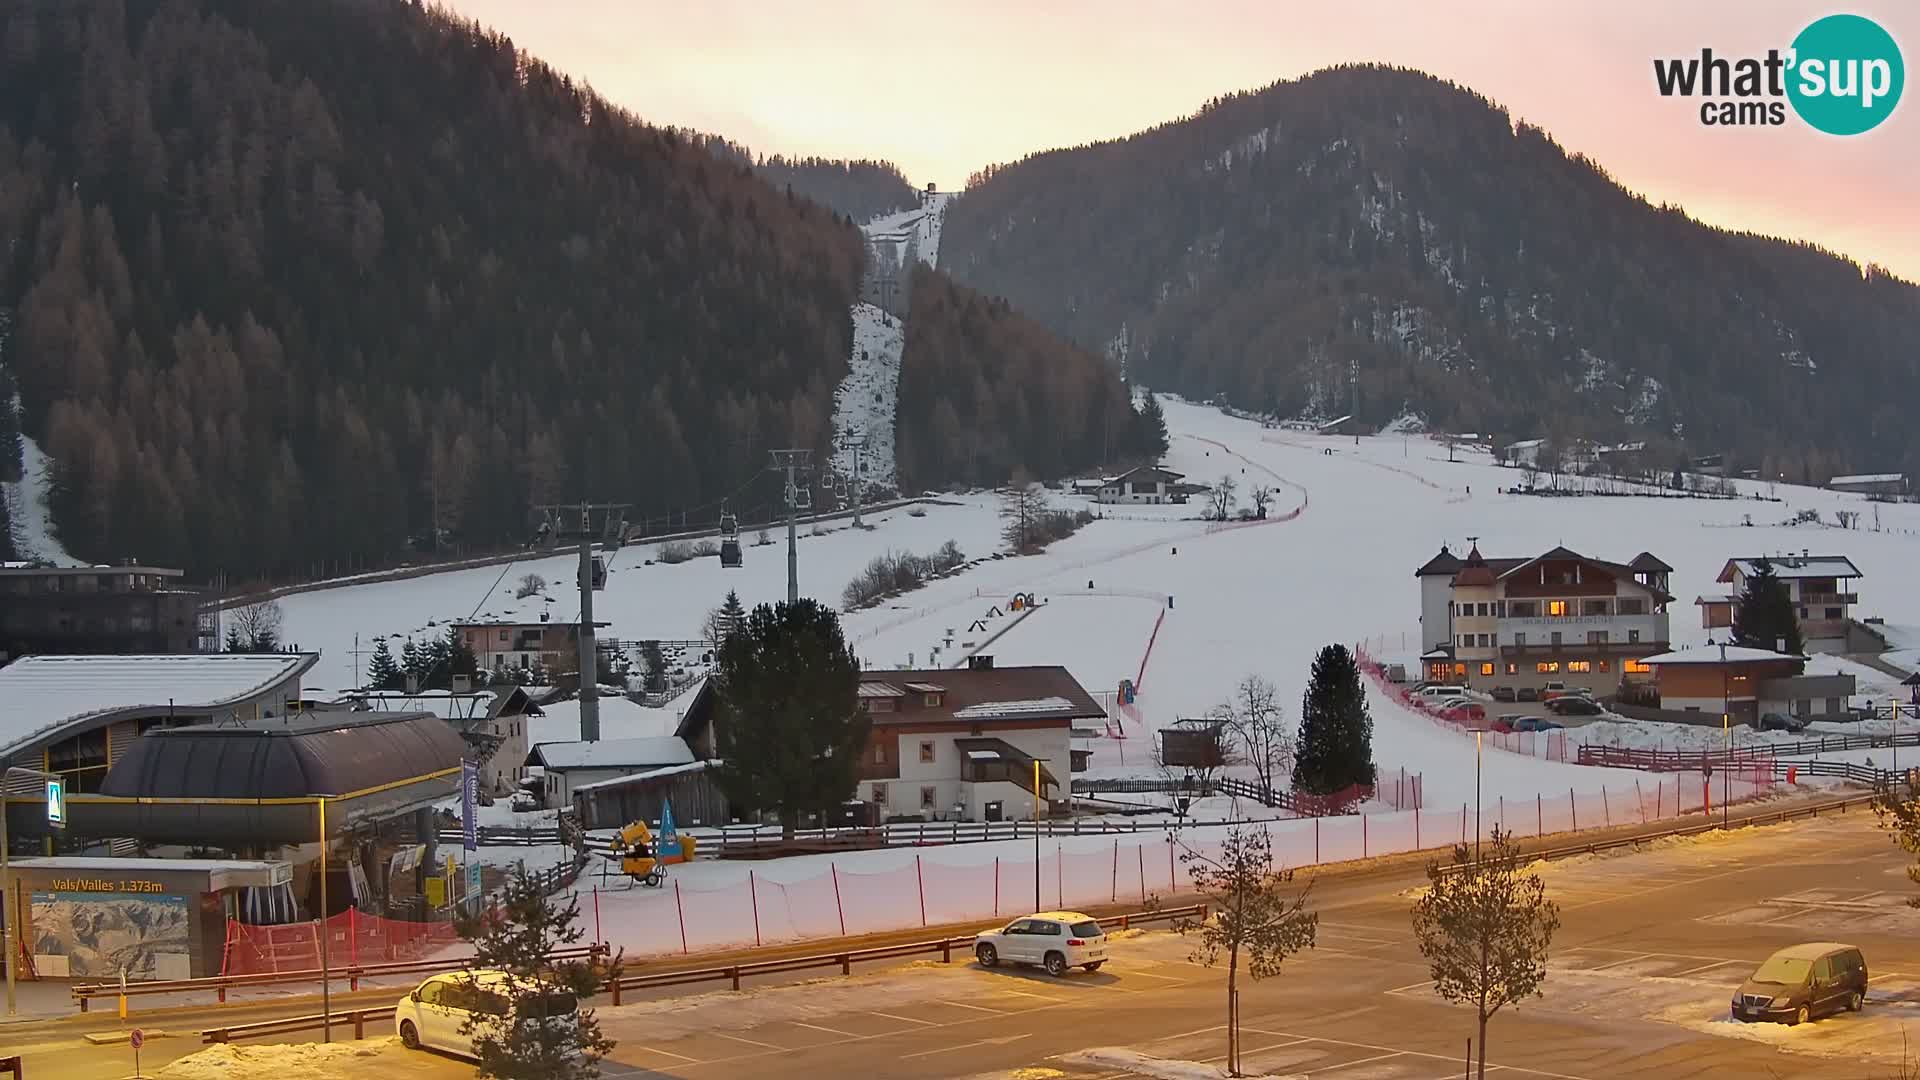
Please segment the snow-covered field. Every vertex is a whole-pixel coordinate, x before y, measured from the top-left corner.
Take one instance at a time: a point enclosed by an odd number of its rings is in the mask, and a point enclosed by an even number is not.
[[[1846,554],[1863,570],[1861,615],[1884,615],[1892,632],[1920,624],[1920,578],[1906,571],[1920,551],[1920,505],[1882,505],[1880,531],[1786,524],[1798,510],[1860,509],[1859,497],[1782,485],[1776,502],[1613,497],[1545,498],[1500,493],[1520,475],[1464,449],[1451,464],[1444,447],[1419,436],[1327,437],[1270,429],[1170,398],[1164,404],[1174,442],[1166,464],[1200,482],[1231,475],[1242,489],[1265,483],[1278,489],[1267,522],[1221,527],[1192,519],[1200,507],[1122,507],[1039,556],[990,560],[844,622],[857,652],[869,666],[927,665],[936,647],[943,666],[984,645],[1000,665],[1065,663],[1091,691],[1143,674],[1139,712],[1152,727],[1222,702],[1241,675],[1258,672],[1277,683],[1286,702],[1298,702],[1314,650],[1327,643],[1369,641],[1386,652],[1419,642],[1414,570],[1445,542],[1459,552],[1474,537],[1489,556],[1534,554],[1557,544],[1621,562],[1646,549],[1673,565],[1671,631],[1678,644],[1705,642],[1691,598],[1715,590],[1713,578],[1728,557],[1795,551]],[[474,615],[573,618],[571,556],[300,595],[285,599],[288,640],[324,651],[313,681],[332,687],[351,683],[353,636],[420,632],[429,622]],[[734,587],[748,604],[779,600],[785,589],[784,546],[746,548],[746,567],[724,571],[713,558],[673,566],[645,565],[646,547],[622,550],[595,611],[619,638],[692,638],[706,612]],[[918,518],[901,509],[875,516],[871,533],[844,529],[799,540],[802,591],[831,600],[870,557],[888,549],[927,552],[951,538],[973,559],[998,551],[1000,522],[991,496],[968,496],[930,507]],[[1422,772],[1431,805],[1456,804],[1474,790],[1474,746],[1469,737],[1375,696],[1375,756],[1381,768]],[[1481,776],[1486,797],[1530,798],[1538,792],[1595,791],[1633,777],[1488,750]],[[513,600],[512,582],[529,569],[556,583],[555,599]],[[1030,592],[1043,606],[1016,627],[1005,603],[1015,592]],[[1891,694],[1893,679],[1849,663],[1865,694]],[[1112,740],[1099,740],[1094,763],[1105,771],[1120,763]],[[670,710],[636,722],[631,734],[653,733]],[[1129,740],[1127,765],[1145,759],[1145,742]],[[1769,485],[1742,483],[1748,494],[1768,495]]]

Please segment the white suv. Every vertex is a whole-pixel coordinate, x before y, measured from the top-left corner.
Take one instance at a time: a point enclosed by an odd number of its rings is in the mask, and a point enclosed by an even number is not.
[[[472,1058],[478,1057],[472,1032],[462,1030],[471,1020],[480,1025],[505,1026],[510,1012],[514,1012],[513,1023],[569,1026],[577,1023],[577,1002],[572,994],[558,987],[541,987],[539,993],[515,993],[519,985],[509,973],[481,970],[434,975],[396,1005],[395,1016],[396,1032],[407,1049],[433,1048]]]
[[[983,967],[992,967],[1001,962],[1040,965],[1051,975],[1062,978],[1071,967],[1079,966],[1090,972],[1097,971],[1107,959],[1106,942],[1099,922],[1090,916],[1076,912],[1053,911],[1040,913],[1014,920],[1002,929],[980,933],[976,938],[975,955]]]

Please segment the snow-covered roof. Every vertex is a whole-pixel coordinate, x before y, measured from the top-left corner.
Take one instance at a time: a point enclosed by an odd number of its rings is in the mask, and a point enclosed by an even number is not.
[[[1894,483],[1902,482],[1905,478],[1904,473],[1881,473],[1877,474],[1863,474],[1832,477],[1829,481],[1829,486],[1845,484],[1861,484]]]
[[[231,654],[28,656],[0,669],[0,759],[66,727],[127,710],[173,708],[186,714],[202,713],[241,703],[307,671],[319,658],[317,653],[276,653],[268,654]]]
[[[685,740],[674,736],[607,740],[592,742],[575,741],[542,743],[533,748],[532,759],[550,770],[595,769],[682,765],[695,762],[695,758]]]
[[[651,769],[629,775],[617,777],[577,786],[572,789],[576,793],[593,791],[702,771],[715,762],[695,761],[693,762]]]
[[[1731,594],[1704,594],[1697,597],[1694,603],[1698,605],[1729,604],[1736,602],[1736,597]]]
[[[909,682],[905,684],[907,690],[918,693],[943,693],[946,688],[942,685],[924,682]]]
[[[1774,661],[1796,661],[1806,659],[1800,656],[1751,647],[1728,645],[1723,648],[1717,644],[1672,651],[1647,657],[1642,662],[1652,666],[1694,664],[1747,663]]]
[[[1781,555],[1768,557],[1778,578],[1789,579],[1843,577],[1856,578],[1864,575],[1846,556],[1819,556]],[[1732,582],[1735,569],[1743,578],[1755,575],[1755,565],[1760,557],[1731,558],[1718,579],[1722,583]]]
[[[905,692],[890,684],[878,682],[862,681],[857,688],[857,698],[895,698],[905,696]]]
[[[984,719],[1008,716],[1025,716],[1075,710],[1074,703],[1065,698],[1058,696],[1023,700],[982,702],[956,710],[950,715],[955,719]]]

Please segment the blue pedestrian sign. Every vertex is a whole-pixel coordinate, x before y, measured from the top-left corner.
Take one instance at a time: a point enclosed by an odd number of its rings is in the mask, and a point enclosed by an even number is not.
[[[46,783],[47,820],[51,827],[64,829],[66,823],[64,796],[64,780],[49,778]]]

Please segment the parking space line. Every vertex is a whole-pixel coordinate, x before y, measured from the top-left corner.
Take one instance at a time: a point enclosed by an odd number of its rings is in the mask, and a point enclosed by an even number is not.
[[[790,1048],[774,1044],[768,1043],[722,1032],[707,1030],[702,1033],[709,1035],[752,1046],[773,1050],[786,1050]]]
[[[940,1003],[965,1009],[998,1015],[1009,1015],[1011,1011],[984,1007],[940,998]]]
[[[876,1011],[869,1010],[869,1015],[925,1026],[938,1026],[936,1022],[917,1018]]]
[[[641,1051],[675,1059],[694,1064],[704,1063],[699,1059],[643,1045],[637,1045],[633,1048]]]
[[[938,1048],[899,1056],[901,1060],[933,1056],[988,1045],[1006,1045],[1032,1036],[1032,1031],[1008,1036],[992,1037],[952,1046]]]
[[[814,1024],[793,1020],[787,1022],[802,1027],[846,1038],[859,1038],[855,1033]]]
[[[1191,980],[1168,976],[1160,975],[1154,973],[1143,971],[1128,971],[1124,973],[1129,976],[1137,976],[1158,979],[1169,982],[1182,983],[1190,982]]]
[[[1654,953],[1644,953],[1627,957],[1620,960],[1610,962],[1585,970],[1592,971],[1600,971],[1612,967],[1632,963],[1658,955]]]
[[[1387,994],[1395,994],[1410,990],[1425,987],[1432,984],[1432,980],[1423,980],[1423,981],[1389,989],[1383,992]]]
[[[1316,1070],[1320,1072],[1331,1072],[1352,1066],[1394,1058],[1407,1055],[1405,1051],[1394,1051],[1373,1056],[1326,1066]]]
[[[1414,1050],[1399,1050],[1389,1047],[1317,1036],[1303,1036],[1298,1034],[1258,1028],[1242,1024],[1241,1030],[1282,1038],[1289,1038],[1304,1042],[1319,1042],[1331,1045],[1378,1051],[1389,1056],[1407,1056],[1453,1063],[1453,1056]],[[1515,1065],[1496,1065],[1491,1062],[1488,1066],[1489,1071],[1498,1068],[1526,1075],[1545,1077],[1555,1080],[1592,1080],[1590,1078]],[[1284,1015],[1275,1019],[1286,1019]]]
[[[1679,978],[1731,964],[1739,963],[1739,961],[1721,960],[1678,972],[1668,977]]]

